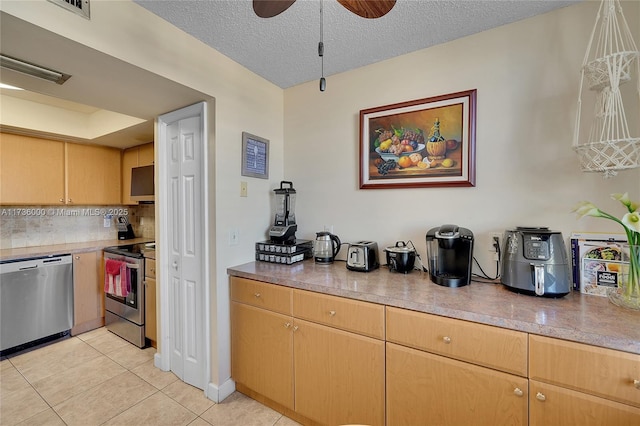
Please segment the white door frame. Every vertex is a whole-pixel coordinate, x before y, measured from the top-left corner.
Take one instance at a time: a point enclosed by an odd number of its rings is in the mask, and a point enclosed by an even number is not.
[[[167,149],[168,139],[167,128],[168,124],[185,118],[199,116],[201,125],[202,139],[202,188],[201,192],[203,211],[203,228],[202,251],[203,277],[205,297],[204,306],[204,344],[205,376],[203,380],[206,396],[211,376],[211,362],[210,343],[211,337],[210,322],[210,292],[211,272],[209,263],[210,245],[210,232],[209,191],[208,136],[208,123],[207,102],[201,102],[197,104],[158,116],[156,127],[157,131],[155,152],[157,153],[156,174],[158,192],[156,196],[156,209],[159,214],[159,231],[156,237],[160,263],[157,269],[160,274],[159,279],[160,310],[159,329],[161,334],[158,338],[161,352],[156,353],[154,359],[154,365],[164,371],[169,371],[171,366],[171,334],[169,312],[170,287],[167,279],[162,279],[169,276],[169,250],[162,250],[166,245],[169,228],[169,188],[167,176],[168,158]]]

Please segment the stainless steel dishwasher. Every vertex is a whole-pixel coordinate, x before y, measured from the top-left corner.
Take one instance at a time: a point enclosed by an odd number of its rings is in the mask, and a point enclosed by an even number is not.
[[[7,353],[27,347],[50,339],[68,334],[73,324],[73,280],[71,255],[60,255],[0,262],[0,352]]]

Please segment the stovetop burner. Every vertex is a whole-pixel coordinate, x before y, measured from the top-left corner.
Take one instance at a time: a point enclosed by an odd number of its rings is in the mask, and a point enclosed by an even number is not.
[[[155,248],[155,242],[149,243],[140,243],[127,245],[113,246],[104,248],[104,251],[111,253],[118,254],[131,257],[140,258],[144,257],[144,252],[156,249]]]

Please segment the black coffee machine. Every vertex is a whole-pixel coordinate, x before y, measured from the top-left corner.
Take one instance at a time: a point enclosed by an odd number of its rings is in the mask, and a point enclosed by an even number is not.
[[[474,240],[473,233],[468,229],[448,224],[442,226],[430,229],[426,235],[427,254],[430,278],[435,283],[442,286],[451,287],[460,287],[468,285],[471,280],[471,276],[473,253],[473,244]]]

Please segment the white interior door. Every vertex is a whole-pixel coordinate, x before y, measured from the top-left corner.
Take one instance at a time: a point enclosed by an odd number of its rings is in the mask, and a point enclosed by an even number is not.
[[[204,208],[205,202],[205,156],[204,104],[199,104],[199,112],[190,107],[160,117],[160,124],[165,130],[159,135],[166,143],[159,148],[164,150],[164,161],[160,161],[167,173],[161,173],[161,178],[167,185],[161,185],[160,201],[164,206],[160,209],[166,214],[161,227],[164,242],[160,244],[161,258],[166,259],[165,287],[161,284],[161,324],[167,326],[163,335],[162,353],[169,351],[169,369],[185,382],[202,389],[207,385],[206,334],[207,317],[205,301],[207,300],[206,287],[207,281],[205,263],[206,256],[205,219]],[[162,321],[168,313],[168,321]]]

